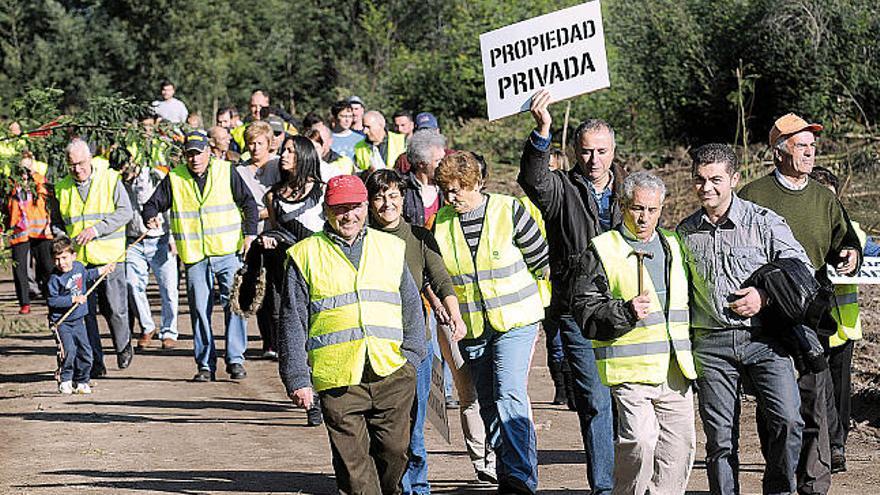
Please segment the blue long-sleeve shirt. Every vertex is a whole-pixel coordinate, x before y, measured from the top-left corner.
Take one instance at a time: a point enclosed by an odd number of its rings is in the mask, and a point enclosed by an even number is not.
[[[60,319],[63,314],[73,306],[73,297],[85,294],[90,286],[101,276],[97,268],[86,269],[80,262],[74,261],[72,269],[68,272],[64,273],[56,269],[50,276],[48,283],[48,292],[47,303],[49,307],[49,323],[54,323]],[[67,319],[64,323],[73,323],[87,315],[88,311],[88,304],[80,304]]]

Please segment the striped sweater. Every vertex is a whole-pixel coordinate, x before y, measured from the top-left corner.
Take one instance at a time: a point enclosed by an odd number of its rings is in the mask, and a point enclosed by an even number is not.
[[[524,260],[532,273],[539,274],[549,265],[549,257],[547,243],[541,234],[537,224],[520,201],[515,201],[513,210],[514,242],[523,255]],[[488,196],[484,196],[482,204],[472,211],[460,214],[459,218],[464,235],[472,256],[475,260],[483,225]]]

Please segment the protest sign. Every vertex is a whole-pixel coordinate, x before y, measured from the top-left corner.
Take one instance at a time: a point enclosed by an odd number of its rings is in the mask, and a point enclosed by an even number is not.
[[[880,257],[865,257],[859,273],[851,277],[837,275],[836,271],[829,266],[828,271],[829,280],[835,285],[858,284],[880,284]]]
[[[507,26],[481,35],[480,42],[489,119],[494,120],[528,110],[534,93],[543,87],[550,90],[552,101],[558,101],[610,86],[601,13],[600,2],[596,0]]]
[[[434,356],[432,366],[431,384],[427,404],[427,418],[433,427],[437,430],[447,443],[451,443],[448,417],[446,408],[444,375],[442,362],[439,357]]]

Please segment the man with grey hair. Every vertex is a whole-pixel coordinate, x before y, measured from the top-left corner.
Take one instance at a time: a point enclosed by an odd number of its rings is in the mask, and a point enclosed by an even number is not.
[[[769,134],[769,144],[772,148],[776,168],[773,172],[746,185],[740,192],[742,197],[772,210],[784,218],[816,269],[818,279],[827,283],[825,265],[832,266],[841,276],[856,273],[861,263],[861,244],[842,205],[834,194],[817,182],[808,179],[816,158],[815,135],[824,129],[821,125],[809,122],[790,112],[776,120]],[[818,372],[801,374],[798,380],[801,399],[801,413],[805,423],[803,441],[797,473],[799,494],[825,494],[830,490],[832,466],[838,468],[846,461],[842,449],[831,456],[826,395],[831,386],[831,376],[827,368]],[[825,337],[837,331],[835,327],[825,333]],[[765,443],[768,435],[761,434]]]
[[[383,115],[377,111],[367,111],[363,118],[363,127],[366,138],[355,145],[354,149],[356,169],[363,171],[371,171],[387,168],[392,168],[398,157],[406,151],[406,140],[404,135],[386,130],[386,121]]]
[[[573,317],[570,308],[570,286],[580,258],[588,248],[593,237],[616,228],[621,224],[623,216],[616,199],[625,176],[623,169],[614,164],[615,148],[614,132],[609,124],[600,120],[587,120],[578,127],[573,140],[577,164],[571,171],[549,171],[552,118],[549,111],[550,93],[543,89],[532,97],[531,113],[537,125],[524,145],[518,181],[528,197],[540,210],[544,218],[550,255],[552,299],[547,311],[547,320],[558,326],[573,378],[575,399],[585,451],[588,481],[594,495],[610,494],[613,486],[614,455],[613,426],[610,390],[599,379],[591,341],[584,334]]]
[[[699,373],[696,381],[700,414],[706,436],[706,462],[710,493],[722,495],[739,493],[738,439],[741,389],[744,383],[749,385],[767,413],[764,427],[769,434],[762,450],[766,460],[762,492],[770,494],[789,494],[796,490],[795,475],[804,424],[799,413],[800,402],[794,370],[788,353],[777,339],[778,329],[766,327],[759,313],[766,307],[768,299],[764,290],[744,286],[744,282],[757,270],[770,262],[785,258],[797,259],[809,265],[809,259],[783,218],[772,211],[737,197],[734,190],[739,181],[736,156],[730,147],[722,144],[707,144],[692,152],[694,190],[702,207],[680,223],[676,229],[686,250],[691,283],[690,322],[693,334],[693,354]]]
[[[439,163],[446,155],[446,140],[444,136],[432,130],[418,130],[410,138],[406,154],[407,160],[411,167],[409,171],[405,176],[406,189],[404,193],[404,201],[403,214],[406,221],[411,224],[419,226],[424,226],[427,220],[443,206],[444,202],[438,187],[434,181],[434,173]]]
[[[123,185],[118,172],[108,168],[93,168],[91,152],[87,143],[80,139],[73,139],[66,148],[69,173],[55,185],[55,201],[52,205],[52,226],[55,236],[68,236],[74,243],[78,260],[88,268],[98,267],[115,262],[124,262],[126,255],[126,226],[132,218],[133,211],[127,191]],[[128,315],[128,302],[125,269],[113,270],[88,300],[89,312],[85,320],[93,355],[92,378],[106,375],[96,315],[99,311],[105,318],[111,331],[118,367],[123,370],[130,365],[133,355]]]
[[[592,239],[579,267],[572,286],[572,312],[579,326],[593,343],[600,379],[610,390],[617,407],[617,437],[615,443],[614,493],[625,494],[663,493],[684,493],[695,455],[695,439],[692,380],[696,378],[690,343],[688,309],[689,292],[685,256],[676,235],[658,226],[666,191],[664,183],[655,175],[642,171],[628,176],[624,181],[621,202],[623,221],[621,225]]]

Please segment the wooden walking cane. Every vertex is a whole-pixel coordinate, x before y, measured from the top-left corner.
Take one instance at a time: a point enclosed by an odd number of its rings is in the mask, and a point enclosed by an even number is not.
[[[83,303],[76,302],[55,322],[50,324],[50,328],[56,341],[57,347],[56,355],[57,365],[55,373],[56,380],[60,380],[60,373],[61,365],[66,355],[62,340],[58,331],[58,327]],[[85,294],[86,300],[100,284],[111,272],[109,271],[100,276],[87,290]],[[126,247],[126,250],[132,246],[138,244],[147,236],[146,231],[134,241]]]

